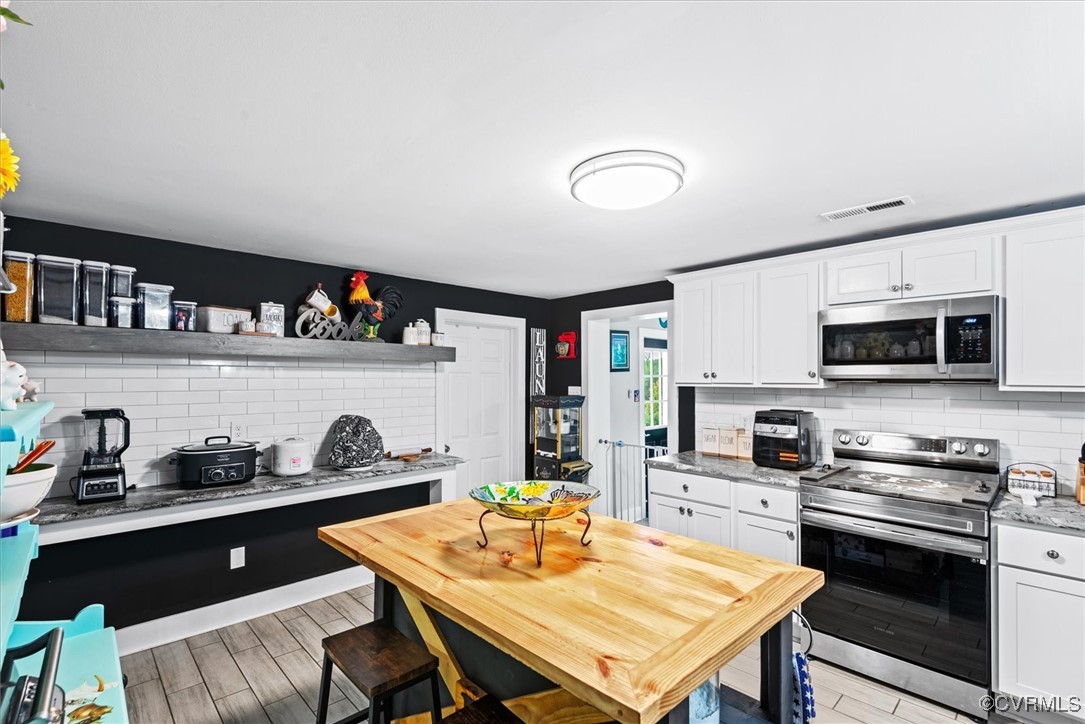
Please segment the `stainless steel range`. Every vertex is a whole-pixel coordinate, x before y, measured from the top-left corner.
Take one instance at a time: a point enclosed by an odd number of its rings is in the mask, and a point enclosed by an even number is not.
[[[802,565],[825,571],[826,585],[803,604],[803,611],[815,632],[813,655],[985,719],[986,713],[978,702],[990,689],[990,579],[988,561],[990,508],[999,490],[998,440],[917,436],[839,429],[833,432],[834,467],[805,474],[800,485]]]

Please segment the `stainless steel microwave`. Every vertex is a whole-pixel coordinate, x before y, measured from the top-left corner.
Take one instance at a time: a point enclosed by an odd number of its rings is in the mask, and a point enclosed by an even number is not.
[[[1000,298],[996,296],[976,297],[842,307],[819,312],[821,377],[828,380],[859,381],[995,382],[998,378],[998,361],[1000,354]]]

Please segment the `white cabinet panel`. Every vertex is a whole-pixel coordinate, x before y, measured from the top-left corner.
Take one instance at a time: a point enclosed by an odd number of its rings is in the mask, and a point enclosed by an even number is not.
[[[648,468],[648,493],[660,494],[685,500],[704,502],[722,507],[729,507],[731,499],[731,482],[727,480],[664,469]]]
[[[668,532],[682,535],[686,534],[686,510],[684,501],[654,494],[650,494],[649,499],[649,526]]]
[[[760,272],[758,286],[758,330],[759,366],[758,381],[764,385],[782,384],[791,385],[819,385],[818,327],[820,263],[810,262]]]
[[[998,673],[996,688],[1003,693],[1028,696],[1062,697],[1064,702],[1070,697],[1085,698],[1085,582],[999,565],[998,604]],[[1080,712],[1072,716],[1084,718]]]
[[[754,299],[755,274],[751,272],[714,278],[712,282],[712,313],[710,383],[752,384],[754,380],[754,330],[755,316]]]
[[[1079,220],[1012,232],[1007,235],[1006,245],[1005,326],[1005,366],[1003,381],[1004,387],[1036,387],[1052,389],[1085,389],[1085,245],[1085,225]]]
[[[901,289],[903,298],[924,297],[987,291],[993,289],[994,275],[994,236],[986,236],[925,244],[902,248]]]
[[[689,504],[687,511],[687,535],[693,538],[717,545],[728,547],[732,545],[730,510],[725,508],[704,504]]]
[[[798,510],[799,504],[797,492],[783,488],[745,483],[735,483],[733,490],[734,508],[739,511],[753,514],[759,516],[770,517],[793,522],[798,521]]]
[[[735,547],[741,550],[768,558],[796,564],[798,560],[798,543],[797,526],[792,523],[765,518],[744,513],[736,513]]]
[[[712,364],[712,287],[708,280],[679,283],[675,285],[674,294],[675,318],[670,326],[673,333],[675,377],[678,384],[704,384],[709,380]]]
[[[874,301],[900,298],[901,272],[901,254],[899,249],[893,249],[860,254],[845,254],[840,258],[826,261],[827,279],[827,304],[843,304]]]

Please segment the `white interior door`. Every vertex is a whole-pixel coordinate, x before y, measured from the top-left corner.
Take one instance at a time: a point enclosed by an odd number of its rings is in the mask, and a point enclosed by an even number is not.
[[[598,441],[609,438],[611,430],[610,347],[609,337],[610,319],[596,319],[582,322],[584,331],[581,348],[585,360],[591,359],[593,363],[584,365],[582,381],[583,391],[586,396],[583,427],[585,434],[583,439],[584,459],[592,463],[593,467],[588,480],[602,491],[600,499],[591,509],[610,515],[614,515],[613,477],[611,467],[612,462],[606,446]]]
[[[446,334],[446,345],[456,347],[458,357],[454,363],[444,363],[439,385],[438,438],[449,454],[465,459],[466,475],[460,475],[458,494],[462,497],[471,488],[488,483],[522,479],[523,475],[523,431],[525,427],[523,393],[516,383],[524,370],[518,370],[516,352],[522,341],[512,327],[445,321],[438,327]]]

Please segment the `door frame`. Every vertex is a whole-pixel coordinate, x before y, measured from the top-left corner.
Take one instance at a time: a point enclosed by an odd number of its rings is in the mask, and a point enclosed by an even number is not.
[[[435,330],[443,331],[447,324],[505,329],[511,330],[510,347],[511,398],[509,427],[510,465],[515,479],[519,479],[526,468],[525,458],[527,419],[527,319],[439,308],[435,309]],[[442,452],[447,442],[446,435],[450,414],[446,404],[449,375],[448,365],[453,363],[437,362],[436,367],[436,443],[438,452]]]
[[[608,338],[605,346],[609,353],[609,329],[612,320],[666,313],[668,320],[668,366],[673,371],[674,346],[671,342],[670,326],[674,317],[674,299],[616,307],[581,311],[581,393],[585,395],[583,448],[597,459],[591,461],[609,482],[610,474],[608,463],[592,453],[598,448],[597,440],[610,438],[610,386],[604,384],[598,391],[590,387],[590,364],[606,364],[609,371],[609,359],[596,361],[591,350],[602,342],[597,338],[605,333]],[[678,402],[677,387],[673,373],[670,378],[668,413],[668,447],[678,444]],[[604,506],[608,515],[612,515],[614,496],[607,483],[597,486],[603,490]]]

